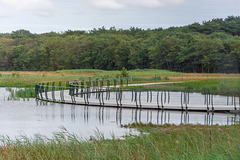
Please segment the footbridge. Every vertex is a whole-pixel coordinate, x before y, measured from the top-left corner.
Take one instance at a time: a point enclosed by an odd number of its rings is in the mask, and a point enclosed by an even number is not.
[[[35,90],[37,99],[50,102],[59,103],[82,105],[96,106],[107,107],[130,108],[142,109],[163,110],[194,111],[205,112],[232,112],[237,113],[240,109],[240,91],[218,91],[218,92],[207,90],[172,90],[157,88],[148,89],[142,84],[131,84],[130,79],[125,78],[117,79],[85,79],[69,81],[63,81],[45,82],[36,84]],[[144,85],[154,85],[156,84],[148,83]],[[171,81],[166,83],[172,83]]]

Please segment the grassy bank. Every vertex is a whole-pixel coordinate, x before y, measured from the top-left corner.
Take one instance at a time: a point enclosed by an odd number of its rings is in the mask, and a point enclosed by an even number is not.
[[[186,81],[182,83],[169,84],[165,85],[165,87],[167,86],[172,89],[177,89],[194,90],[203,90],[220,91],[239,91],[240,89],[240,78],[226,78],[224,79],[220,78],[218,79],[206,79],[202,80]],[[160,88],[161,88],[161,86],[157,86]]]
[[[182,73],[168,71],[168,70],[149,69],[137,69],[133,70],[130,70],[128,71],[129,75],[135,76],[146,75],[177,75],[181,75]],[[110,71],[94,69],[75,69],[73,70],[60,70],[55,72],[58,73],[88,73],[92,73],[96,75],[115,75],[121,72],[119,71]]]
[[[182,83],[160,86],[157,88],[167,88],[180,89],[203,90],[208,89],[216,91],[219,90],[240,90],[240,74],[211,74],[189,73],[182,73],[172,72],[164,70],[148,69],[137,69],[128,71],[133,81],[132,83],[158,82],[166,81],[171,82],[184,82]],[[21,71],[17,72],[13,71],[0,72],[0,87],[34,87],[38,82],[57,81],[63,81],[79,79],[97,78],[101,79],[103,78],[108,79],[112,79],[117,77],[115,76],[121,72],[119,71],[108,71],[92,69],[79,69],[75,70],[71,70],[49,71]],[[153,87],[156,88],[156,86]]]
[[[105,79],[112,79],[117,77],[115,76],[121,72],[119,71],[108,71],[92,69],[81,69],[79,70],[66,70],[47,72],[22,71],[18,72],[11,71],[7,72],[0,72],[0,87],[34,87],[38,82],[57,81],[77,80],[78,79],[98,78],[100,79],[104,78]],[[179,73],[162,70],[146,69],[142,69],[144,70],[135,70],[129,71],[129,76],[130,74],[134,82],[144,82],[155,81],[155,75],[157,75],[156,78],[157,81],[164,80],[167,74],[168,75],[179,75]]]
[[[129,126],[139,127],[139,131],[143,133],[138,136],[126,136],[124,141],[113,137],[113,140],[108,140],[99,134],[96,138],[91,138],[91,140],[82,140],[64,130],[59,133],[55,133],[53,139],[47,139],[38,135],[33,139],[29,139],[25,137],[16,141],[12,141],[8,139],[2,139],[3,144],[0,148],[0,159],[173,159],[171,160],[180,159],[234,159],[238,160],[240,156],[240,129],[239,125],[227,126],[182,125],[177,126],[173,125],[168,125],[158,126],[150,124],[146,125],[132,124]]]
[[[88,78],[89,77],[74,75],[69,75],[65,76],[59,75],[52,75],[54,76],[48,75],[50,76],[42,75],[27,75],[21,74],[18,76],[14,76],[7,74],[3,74],[0,78],[0,87],[35,87],[36,84],[40,82],[55,81],[64,81],[78,79],[84,78]]]

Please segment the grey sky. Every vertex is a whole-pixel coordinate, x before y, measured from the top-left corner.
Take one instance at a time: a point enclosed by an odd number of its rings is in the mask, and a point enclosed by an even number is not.
[[[138,27],[146,29],[149,28],[157,28],[161,27],[165,28],[173,26],[179,26],[191,24],[195,22],[201,22],[206,20],[210,20],[214,18],[225,18],[231,15],[238,16],[240,9],[240,0],[0,0],[0,33],[12,32],[12,31],[20,29],[25,29],[29,30],[33,33],[40,33],[53,31],[58,32],[65,31],[69,29],[74,30],[90,30],[94,28],[99,28],[103,26],[107,28],[112,27],[128,29],[130,27]]]

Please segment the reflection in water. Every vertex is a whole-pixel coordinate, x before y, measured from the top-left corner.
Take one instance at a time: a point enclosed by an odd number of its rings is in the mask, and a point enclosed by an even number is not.
[[[88,122],[89,115],[88,112],[89,114],[88,110],[88,106],[85,106],[84,109],[84,121],[87,122]]]
[[[239,115],[219,113],[181,112],[175,111],[153,110],[130,109],[118,108],[110,108],[75,105],[70,105],[37,101],[35,99],[31,99],[28,101],[4,101],[4,97],[8,96],[4,88],[0,88],[0,135],[7,135],[13,138],[21,134],[24,134],[28,136],[32,136],[37,133],[39,133],[48,137],[51,137],[53,132],[59,131],[59,126],[64,126],[69,132],[74,133],[83,138],[88,138],[93,135],[94,136],[94,131],[99,130],[106,137],[111,137],[111,133],[120,137],[130,130],[123,128],[119,126],[135,122],[149,123],[150,122],[154,124],[163,124],[167,123],[174,124],[199,124],[214,125],[212,124],[227,125],[234,124],[235,122],[240,120]]]
[[[60,112],[61,118],[61,122],[64,122],[64,104],[60,104]]]
[[[234,124],[234,121],[240,120],[239,115],[227,114],[222,113],[206,112],[200,112],[178,111],[151,110],[131,109],[115,108],[95,107],[87,106],[71,105],[70,113],[71,121],[72,123],[76,123],[83,122],[87,124],[91,121],[98,122],[99,126],[104,126],[106,121],[108,124],[109,122],[114,123],[118,126],[125,124],[132,123],[140,123],[138,122],[146,123],[150,123],[162,125],[167,123],[170,124],[197,124],[212,125],[216,124],[225,125],[229,125]],[[66,108],[70,107],[68,105],[60,104],[60,112],[61,122],[65,122],[65,116],[69,113],[64,113],[69,111]],[[55,120],[55,116],[58,117],[55,113],[55,106],[53,103],[51,106],[47,106],[52,108],[52,120]],[[47,109],[45,113],[46,121],[48,118]],[[94,114],[96,116],[89,116]],[[77,114],[77,108],[79,112]],[[92,118],[97,117],[93,120]],[[89,117],[92,117],[90,120]]]
[[[141,122],[144,123],[150,123],[162,125],[167,123],[170,124],[197,124],[212,125],[216,124],[225,125],[231,125],[235,122],[240,120],[239,115],[236,115],[228,113],[201,112],[177,111],[152,110],[131,109],[115,108],[98,107],[75,105],[71,105],[70,112],[68,109],[70,105],[60,104],[60,114],[61,122],[65,122],[66,115],[70,115],[71,123],[76,123],[83,122],[87,125],[88,123],[93,121],[101,126],[105,126],[105,122],[110,123],[108,122],[115,123],[118,127],[124,124]],[[41,104],[41,102],[37,104],[46,106],[44,115],[40,114],[37,115],[42,119],[44,116],[47,121],[48,119],[48,115],[49,109],[48,107],[51,107],[52,119],[54,121],[58,115],[56,115],[56,104],[58,107],[58,104],[51,103],[50,106],[47,103]],[[64,113],[69,112],[71,113]],[[97,117],[94,119],[92,118]]]
[[[48,119],[48,109],[49,107],[48,106],[44,106],[45,110],[45,115],[47,121]]]
[[[181,123],[184,124],[189,124],[189,114],[186,110],[186,112],[181,112]]]
[[[227,124],[229,125],[230,124],[234,124],[232,123],[237,124],[235,123],[239,124],[240,120],[240,115],[239,114],[237,115],[236,113],[235,115],[227,117]]]
[[[117,108],[116,111],[116,123],[117,125],[121,125],[122,119],[122,108]]]
[[[74,122],[75,122],[76,117],[75,108],[76,108],[75,105],[72,105],[71,108],[71,121]],[[85,120],[85,115],[84,117]],[[85,112],[83,113],[85,114]]]
[[[102,125],[104,124],[104,107],[100,107],[99,106],[97,115],[99,122],[99,124]],[[88,113],[87,112],[87,114],[88,114]]]
[[[52,110],[52,120],[55,120],[55,105],[51,106]]]
[[[213,122],[214,112],[210,113],[208,112],[205,116],[204,123],[205,125],[209,125],[207,124],[213,125]]]

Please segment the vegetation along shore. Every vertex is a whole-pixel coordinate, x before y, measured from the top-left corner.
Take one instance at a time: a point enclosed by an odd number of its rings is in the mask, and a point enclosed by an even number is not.
[[[169,84],[149,86],[136,86],[141,88],[154,89],[181,90],[208,90],[216,92],[221,91],[231,91],[234,95],[240,91],[240,42],[240,34],[239,29],[240,17],[230,16],[224,19],[215,19],[201,23],[195,23],[181,27],[172,27],[165,29],[161,28],[145,30],[133,27],[129,29],[117,29],[113,27],[108,30],[104,27],[87,31],[73,31],[69,30],[61,33],[49,32],[51,33],[34,34],[26,30],[18,30],[11,33],[0,33],[0,87],[6,87],[10,94],[9,100],[27,99],[35,97],[34,86],[40,82],[76,80],[83,79],[111,79],[121,77],[129,78],[129,83],[174,82],[181,82]],[[14,140],[6,136],[0,136],[0,159],[174,159],[240,159],[240,126],[238,120],[234,120],[235,124],[230,126],[212,125],[172,125],[168,124],[160,125],[133,123],[122,127],[134,128],[140,131],[138,135],[129,135],[119,138],[112,136],[112,139],[106,139],[100,132],[86,141],[69,132],[63,127],[61,132],[53,133],[52,139],[37,134],[32,138],[23,136]],[[17,90],[10,88],[17,86]]]
[[[97,133],[95,137],[93,137],[89,140],[83,140],[63,128],[61,132],[57,133],[50,139],[40,135],[36,135],[35,138],[31,138],[23,137],[17,140],[11,140],[6,137],[2,137],[2,144],[0,147],[0,159],[167,159],[171,160],[180,159],[229,159],[238,160],[240,156],[240,129],[239,125],[225,126],[220,126],[216,125],[212,126],[198,125],[178,125],[180,126],[165,124],[167,125],[154,125],[150,123],[148,124],[134,123],[123,127],[131,127],[138,128],[140,135],[128,135],[121,139],[112,136],[112,139],[105,139],[101,133]]]

